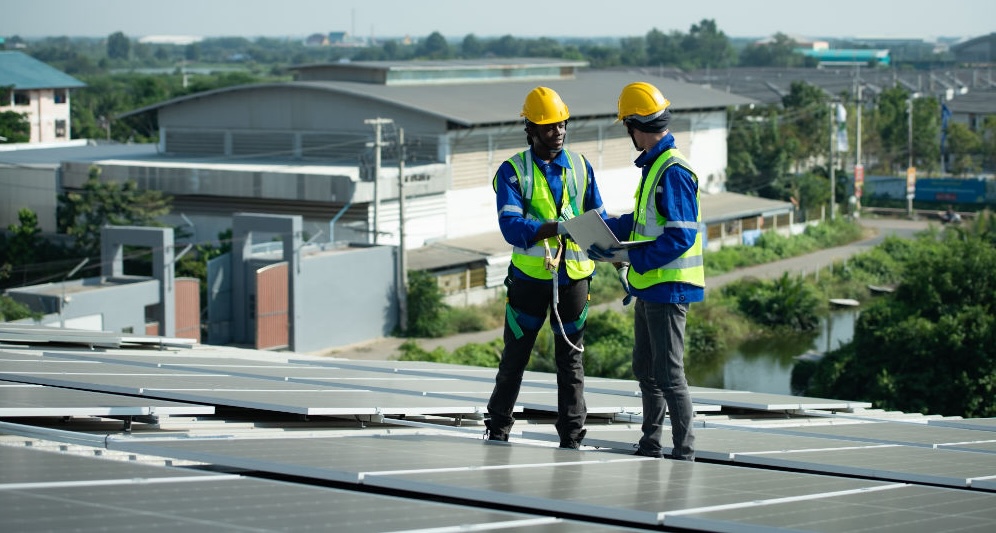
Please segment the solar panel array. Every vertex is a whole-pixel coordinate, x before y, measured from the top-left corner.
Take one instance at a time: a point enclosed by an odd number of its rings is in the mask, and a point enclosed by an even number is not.
[[[585,391],[591,417],[582,451],[556,448],[556,381],[554,375],[528,371],[516,409],[518,419],[510,444],[481,441],[482,421],[496,369],[419,362],[343,360],[184,344],[177,340],[122,338],[100,333],[60,332],[55,340],[29,328],[7,333],[0,327],[0,472],[0,528],[7,530],[118,530],[185,527],[196,530],[479,531],[627,531],[677,528],[708,531],[993,531],[996,526],[996,424],[993,419],[968,420],[884,413],[866,403],[693,387],[697,463],[652,459],[632,455],[642,420],[638,385],[632,381],[587,378]],[[69,442],[78,453],[53,452],[51,442]]]

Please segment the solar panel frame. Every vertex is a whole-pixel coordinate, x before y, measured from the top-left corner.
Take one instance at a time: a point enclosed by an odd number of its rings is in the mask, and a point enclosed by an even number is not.
[[[201,415],[215,414],[214,406],[188,403],[142,397],[119,395],[97,392],[29,384],[5,382],[0,381],[0,417],[45,417],[90,416],[98,417],[115,416]]]
[[[792,469],[811,472],[855,476],[872,479],[965,488],[972,487],[971,479],[996,474],[996,457],[992,454],[887,444],[880,444],[862,447],[824,450],[737,454],[733,460],[737,463]]]
[[[996,496],[951,489],[910,485],[898,485],[885,490],[868,491],[827,496],[816,499],[801,500],[797,499],[750,506],[736,506],[718,509],[666,514],[663,521],[666,527],[723,532],[762,531],[807,531],[832,533],[850,531],[903,532],[916,531],[991,531],[996,518]]]

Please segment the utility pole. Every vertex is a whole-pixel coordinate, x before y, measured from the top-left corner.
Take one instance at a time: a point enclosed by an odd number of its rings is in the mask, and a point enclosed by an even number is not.
[[[364,124],[369,124],[374,126],[375,133],[374,148],[374,199],[373,222],[373,244],[377,244],[379,236],[379,212],[380,196],[379,183],[381,163],[381,154],[383,145],[382,136],[382,126],[394,122],[390,119],[377,118],[364,120]]]
[[[407,328],[407,264],[405,242],[405,194],[404,190],[405,180],[404,172],[406,153],[403,128],[399,128],[399,164],[398,183],[399,205],[399,238],[398,261],[398,293],[399,315],[399,329],[404,332]]]
[[[856,119],[856,145],[855,168],[854,173],[855,183],[856,209],[860,212],[861,198],[863,191],[864,167],[863,167],[861,150],[862,142],[862,109],[863,105],[862,94],[862,86],[860,80],[857,86]]]
[[[907,179],[907,214],[911,219],[913,216],[913,204],[915,181],[915,169],[913,165],[913,101],[912,96],[907,100],[908,128],[908,156]]]
[[[829,104],[829,129],[830,127],[829,142],[828,170],[830,186],[830,219],[834,221],[836,212],[835,197],[835,184],[834,153],[836,140],[835,137],[836,132],[835,123],[836,111],[835,104],[832,100]]]

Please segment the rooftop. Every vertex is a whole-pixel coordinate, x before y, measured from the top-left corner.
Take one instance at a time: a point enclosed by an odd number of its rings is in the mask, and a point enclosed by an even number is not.
[[[121,531],[136,527],[278,530],[397,531],[513,529],[526,532],[673,530],[724,531],[851,531],[873,527],[878,531],[991,531],[996,521],[996,420],[936,417],[877,410],[862,402],[693,387],[696,463],[632,456],[642,420],[638,385],[630,380],[587,378],[588,432],[581,450],[559,449],[555,428],[556,378],[551,373],[527,372],[515,411],[518,420],[508,444],[481,441],[483,415],[496,369],[423,362],[362,361],[194,344],[189,340],[0,324],[0,494],[6,526],[16,529]],[[45,512],[57,499],[59,512]]]
[[[18,90],[46,89],[59,88],[77,88],[87,86],[82,82],[24,53],[15,51],[0,51],[0,87],[11,86]]]

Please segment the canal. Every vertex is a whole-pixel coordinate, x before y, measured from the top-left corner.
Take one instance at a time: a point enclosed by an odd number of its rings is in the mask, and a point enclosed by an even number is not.
[[[798,356],[811,352],[824,353],[838,348],[853,338],[855,322],[859,313],[857,309],[836,310],[822,320],[817,331],[803,334],[785,335],[768,339],[748,341],[725,353],[709,358],[696,358],[694,354],[688,354],[686,361],[686,373],[690,385],[726,389],[781,394],[791,394],[791,373]]]

